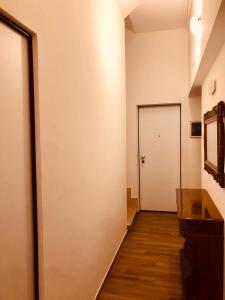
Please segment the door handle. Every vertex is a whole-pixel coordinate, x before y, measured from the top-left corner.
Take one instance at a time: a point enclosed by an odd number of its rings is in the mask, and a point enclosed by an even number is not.
[[[145,163],[145,156],[143,155],[141,155],[141,162],[142,164]]]

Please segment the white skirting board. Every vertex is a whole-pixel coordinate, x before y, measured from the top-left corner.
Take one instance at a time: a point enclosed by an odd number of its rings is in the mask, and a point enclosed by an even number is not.
[[[116,250],[111,262],[105,275],[102,281],[98,290],[94,299],[95,300],[96,300],[104,283],[108,274],[113,263],[120,248],[127,234],[128,230],[126,230],[120,243],[119,242],[119,246],[117,248],[117,250]]]

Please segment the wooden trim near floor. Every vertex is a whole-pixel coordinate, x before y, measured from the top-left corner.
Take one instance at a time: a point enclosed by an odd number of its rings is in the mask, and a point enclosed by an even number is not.
[[[132,193],[131,188],[127,188],[127,226],[129,227],[131,226],[136,214],[139,211],[138,206],[138,199],[132,197]]]
[[[126,236],[128,232],[128,230],[126,230],[123,236],[115,253],[110,264],[106,273],[105,276],[104,276],[99,288],[94,299],[94,300],[98,300],[98,298],[103,287],[105,282],[109,275],[111,269],[117,256],[120,249]]]
[[[0,21],[27,39],[28,48],[28,52],[29,78],[29,96],[30,102],[29,101],[30,111],[30,132],[31,154],[31,162],[32,184],[32,210],[33,228],[34,264],[34,299],[39,300],[39,264],[38,243],[38,225],[37,202],[37,187],[36,154],[36,146],[35,113],[35,107],[34,84],[34,79],[33,46],[33,37],[27,30],[23,29],[20,25],[16,24],[14,20],[12,20],[7,16],[4,15],[2,11],[0,11]]]
[[[138,202],[137,198],[130,198],[128,199],[127,200],[127,225],[128,227],[132,226],[133,221],[135,218],[135,216],[138,210]]]

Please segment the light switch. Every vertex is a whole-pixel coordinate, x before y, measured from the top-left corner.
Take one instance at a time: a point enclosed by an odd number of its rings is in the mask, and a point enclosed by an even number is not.
[[[212,80],[210,81],[209,90],[209,94],[212,95],[216,92],[216,80]]]

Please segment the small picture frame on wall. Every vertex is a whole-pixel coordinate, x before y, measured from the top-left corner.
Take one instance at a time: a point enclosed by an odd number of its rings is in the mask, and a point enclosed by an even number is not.
[[[190,124],[190,137],[193,138],[198,138],[202,137],[202,125],[201,121],[191,121]]]

